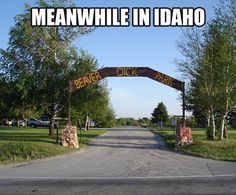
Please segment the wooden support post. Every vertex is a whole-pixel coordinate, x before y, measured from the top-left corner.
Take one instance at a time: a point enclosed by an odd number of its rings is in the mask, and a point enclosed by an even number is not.
[[[185,108],[186,110],[185,105],[185,82],[183,82],[183,86],[182,97],[182,119],[183,127],[185,127]]]
[[[71,81],[69,81],[68,92],[69,93],[68,96],[68,125],[71,126]]]

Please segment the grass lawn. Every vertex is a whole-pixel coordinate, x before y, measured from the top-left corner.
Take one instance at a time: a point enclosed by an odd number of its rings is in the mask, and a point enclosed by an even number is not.
[[[191,146],[177,147],[176,149],[181,152],[192,155],[203,157],[215,159],[219,160],[236,161],[236,130],[230,129],[232,130],[228,130],[228,134],[229,138],[224,140],[216,140],[212,141],[206,139],[206,135],[205,130],[195,128],[197,129],[192,129],[192,132],[194,144],[190,145]],[[161,134],[164,137],[167,144],[170,148],[174,148],[175,146],[175,135],[173,135],[173,130],[169,129],[165,129],[161,130],[153,130],[154,134],[155,133]]]
[[[15,163],[38,159],[43,158],[69,153],[77,150],[78,149],[73,149],[61,146],[60,144],[56,144],[56,137],[48,137],[48,129],[44,128],[29,128],[19,127],[21,128],[13,127],[0,127],[0,164],[4,164]],[[80,141],[81,139],[80,148],[87,144],[91,139],[97,136],[106,132],[105,130],[101,130],[97,130],[81,131],[81,134],[78,129],[78,138]],[[59,139],[60,141],[60,134]]]

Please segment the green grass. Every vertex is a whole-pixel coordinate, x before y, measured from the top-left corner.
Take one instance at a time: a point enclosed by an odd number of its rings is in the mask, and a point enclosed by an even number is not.
[[[204,129],[192,129],[192,133],[194,142],[195,143],[189,146],[180,147],[176,147],[177,151],[187,154],[208,158],[219,160],[236,161],[236,130],[228,130],[228,139],[222,140],[214,140],[214,141],[206,139],[206,134]],[[163,136],[168,146],[168,147],[173,148],[175,147],[175,135],[173,135],[173,130],[169,129],[164,129],[162,130],[153,130],[154,133],[157,133]]]
[[[28,128],[0,127],[0,164],[4,164],[15,163],[44,158],[59,155],[65,154],[77,151],[77,149],[68,148],[56,143],[56,137],[48,137],[48,129],[40,128]],[[80,136],[80,132],[78,129],[78,139],[81,140],[80,148],[87,144],[91,139],[97,136],[106,132],[105,130],[90,130],[86,132],[81,130],[81,139]],[[60,134],[59,139],[60,141]]]

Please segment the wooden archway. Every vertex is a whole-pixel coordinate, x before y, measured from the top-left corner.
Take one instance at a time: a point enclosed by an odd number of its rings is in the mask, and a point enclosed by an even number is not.
[[[71,93],[76,91],[88,85],[108,77],[147,77],[161,83],[178,90],[182,92],[182,114],[183,126],[185,126],[185,83],[158,71],[156,71],[148,67],[106,67],[104,68],[79,78],[75,80],[71,80],[69,83],[69,113],[68,120],[69,126],[71,123],[71,109],[70,111],[71,103]]]

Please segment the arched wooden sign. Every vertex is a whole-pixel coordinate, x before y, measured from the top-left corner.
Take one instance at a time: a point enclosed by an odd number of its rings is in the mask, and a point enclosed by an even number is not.
[[[77,79],[69,82],[69,117],[68,115],[69,121],[69,126],[71,122],[70,120],[71,116],[70,115],[70,111],[71,93],[84,87],[88,85],[103,79],[107,77],[147,77],[161,83],[178,90],[182,92],[183,104],[182,102],[183,114],[183,127],[185,124],[185,83],[178,80],[174,78],[160,72],[154,70],[148,67],[107,67],[97,71],[84,76]]]
[[[176,79],[147,67],[107,67],[97,71],[72,81],[71,82],[70,90],[73,92],[82,88],[88,85],[98,81],[107,77],[147,77],[171,87],[183,92],[184,90],[184,82],[182,82]]]

